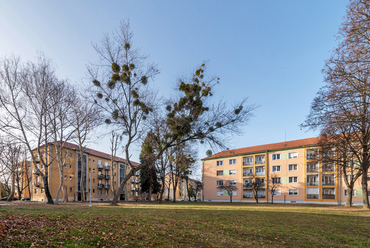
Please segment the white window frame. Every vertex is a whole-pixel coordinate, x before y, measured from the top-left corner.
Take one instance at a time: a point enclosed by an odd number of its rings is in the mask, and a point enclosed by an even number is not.
[[[218,160],[217,162],[216,160],[216,165],[219,166],[223,166],[223,161],[222,160]]]
[[[298,156],[298,152],[291,152],[288,154],[288,158],[291,159],[293,159],[298,158],[299,154]],[[296,156],[292,155],[295,154],[296,154]]]
[[[217,190],[216,195],[219,196],[224,196],[224,190]]]
[[[229,175],[236,175],[237,173],[236,169],[231,169],[233,170],[229,170]],[[235,172],[235,173],[234,174],[234,172]]]
[[[72,180],[72,176],[71,175],[69,179],[70,179],[71,182]]]
[[[274,196],[281,196],[281,189],[275,189],[273,193]]]
[[[277,165],[273,166],[272,167],[272,172],[281,172],[281,166],[280,165]],[[275,171],[274,168],[275,167]],[[278,171],[277,169],[278,167]]]
[[[237,190],[232,190],[232,196],[237,196]]]
[[[297,183],[299,182],[298,176],[291,176],[293,177],[289,177],[289,183]],[[295,181],[294,179],[296,178],[296,182]]]
[[[299,194],[299,189],[289,189],[289,191],[288,195],[291,196],[298,196]]]
[[[280,184],[281,182],[281,177],[275,177],[271,178],[273,184]],[[275,178],[277,182],[274,182],[274,180]]]
[[[288,166],[288,170],[291,171],[298,171],[298,164],[289,164]],[[293,166],[293,169],[291,169],[291,166]],[[296,166],[296,169],[294,169],[294,166]]]
[[[233,180],[229,180],[229,185],[232,186],[236,186],[237,184],[237,182],[234,178]]]
[[[216,176],[223,176],[224,175],[223,171],[224,172],[223,170],[220,170],[216,171]],[[223,172],[221,174],[217,173],[219,172]]]
[[[347,198],[348,194],[348,189],[344,189],[344,196],[346,196]],[[355,197],[357,194],[356,189],[353,189],[353,195],[351,196]]]
[[[280,160],[281,158],[281,154],[279,153],[277,154],[272,154],[272,160]]]
[[[217,180],[216,183],[217,186],[223,186],[223,180]]]
[[[236,164],[236,159],[229,159],[229,165],[233,165]]]

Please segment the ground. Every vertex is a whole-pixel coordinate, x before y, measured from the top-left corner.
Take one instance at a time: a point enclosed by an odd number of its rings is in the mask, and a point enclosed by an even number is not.
[[[293,247],[370,247],[370,226],[369,222],[370,212],[359,207],[347,208],[343,206],[276,204],[216,203],[189,202],[167,203],[126,203],[113,207],[106,203],[94,203],[90,208],[88,203],[67,203],[55,205],[49,205],[42,203],[17,201],[12,203],[0,202],[0,247],[52,246],[61,247],[164,247]]]

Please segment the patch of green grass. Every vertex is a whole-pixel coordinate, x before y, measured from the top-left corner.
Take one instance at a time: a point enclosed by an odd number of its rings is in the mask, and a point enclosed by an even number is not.
[[[71,247],[125,246],[134,247],[152,246],[163,247],[240,247],[250,246],[285,247],[370,247],[370,212],[358,207],[346,208],[342,206],[268,204],[180,202],[176,203],[126,203],[113,207],[108,204],[95,204],[91,207],[83,203],[67,203],[56,205],[47,205],[43,203],[30,203],[17,202],[13,203],[0,204],[0,226],[6,225],[7,229],[0,229],[0,246],[11,246],[20,247],[33,245]]]

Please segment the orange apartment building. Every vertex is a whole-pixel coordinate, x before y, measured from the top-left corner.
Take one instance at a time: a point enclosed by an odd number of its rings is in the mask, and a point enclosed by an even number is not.
[[[337,166],[333,163],[326,163],[321,161],[318,142],[318,138],[309,138],[307,139],[297,140],[256,146],[224,151],[202,159],[203,175],[203,184],[204,182],[203,195],[204,201],[229,201],[229,197],[226,191],[217,189],[217,186],[224,185],[227,180],[230,185],[234,185],[238,188],[233,193],[233,201],[246,202],[255,202],[255,194],[250,184],[256,180],[260,180],[261,186],[257,193],[259,202],[271,202],[271,192],[270,187],[273,181],[279,183],[278,189],[274,192],[273,202],[288,203],[306,203],[339,204],[344,205],[346,201],[347,193],[346,185],[340,175]],[[356,182],[354,189],[353,200],[353,205],[362,205],[362,196],[361,177]]]
[[[90,200],[90,190],[91,192],[91,201],[111,201],[114,196],[112,190],[111,184],[114,183],[116,191],[120,183],[130,170],[129,165],[126,166],[126,160],[117,156],[112,169],[111,162],[111,155],[91,149],[86,149],[84,156],[86,163],[86,173],[84,189],[86,200]],[[68,201],[81,201],[81,191],[80,186],[81,174],[81,164],[79,160],[79,148],[76,144],[66,143],[64,147],[64,153],[67,158],[63,170],[63,179],[67,189]],[[47,201],[44,190],[43,183],[41,176],[34,166],[36,166],[44,173],[45,169],[38,158],[37,163],[32,165],[31,190],[31,201]],[[131,201],[136,200],[142,200],[146,197],[140,193],[140,185],[139,172],[136,172],[134,176],[127,182],[121,195],[120,200],[127,200]],[[60,184],[60,174],[57,162],[55,161],[48,167],[49,173],[49,188],[54,201]],[[59,202],[63,199],[62,190],[59,194]],[[112,175],[111,170],[113,170],[114,180],[111,180]],[[139,164],[133,162],[134,166]]]

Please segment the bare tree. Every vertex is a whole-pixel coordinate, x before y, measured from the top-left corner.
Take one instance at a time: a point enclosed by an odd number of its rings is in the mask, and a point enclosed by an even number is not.
[[[0,121],[0,130],[5,134],[19,143],[23,143],[27,148],[30,154],[37,173],[41,175],[44,183],[45,195],[46,195],[48,204],[53,204],[53,200],[49,190],[49,167],[56,158],[50,143],[52,140],[52,130],[50,120],[48,116],[53,103],[50,99],[58,82],[50,62],[42,54],[36,63],[31,62],[24,64],[21,63],[19,58],[4,59],[1,63],[0,76],[0,83],[1,87],[0,96],[0,105],[3,110],[3,117]],[[45,171],[41,171],[39,167],[40,162]]]
[[[312,104],[310,113],[305,122],[302,126],[312,129],[318,129],[322,130],[322,136],[335,135],[336,143],[333,147],[345,147],[349,149],[344,152],[350,153],[351,160],[355,159],[359,165],[359,172],[362,176],[363,205],[365,209],[369,209],[369,200],[367,194],[367,174],[370,164],[370,80],[370,69],[369,65],[370,61],[370,2],[367,0],[352,0],[348,6],[347,13],[339,33],[339,37],[340,42],[330,58],[327,60],[323,71],[325,79],[326,85],[320,89]],[[342,170],[344,176],[346,170]],[[347,187],[350,187],[347,181]]]
[[[114,185],[115,179],[115,174],[114,172],[118,166],[119,165],[115,162],[116,158],[116,155],[118,147],[119,141],[121,141],[122,137],[123,136],[119,135],[113,131],[112,131],[111,135],[112,135],[110,140],[111,146],[110,148],[111,152],[111,190],[114,196],[115,194],[116,196],[116,186]],[[127,199],[127,196],[126,197]]]
[[[272,204],[273,204],[273,200],[276,193],[282,187],[281,182],[281,178],[276,175],[278,174],[274,173],[273,173],[269,179],[268,184],[268,188],[271,193]]]
[[[216,187],[220,190],[228,191],[227,192],[230,198],[230,203],[232,203],[232,198],[234,194],[234,192],[238,191],[237,190],[237,187],[235,185],[231,185],[229,180],[226,180],[224,184]]]

